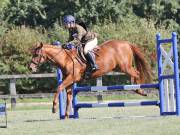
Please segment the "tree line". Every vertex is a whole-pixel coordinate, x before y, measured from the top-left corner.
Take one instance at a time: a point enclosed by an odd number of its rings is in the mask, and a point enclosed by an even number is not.
[[[83,21],[87,24],[89,28],[98,33],[99,44],[109,39],[114,39],[127,40],[141,47],[145,54],[153,69],[156,69],[155,35],[159,31],[165,38],[170,37],[170,32],[175,31],[180,35],[180,1],[178,0],[119,0],[52,0],[1,0],[0,5],[0,74],[19,74],[30,73],[27,67],[31,57],[29,50],[35,43],[40,42],[52,43],[54,41],[58,40],[64,43],[67,41],[68,36],[68,32],[64,29],[62,20],[64,15],[70,14],[75,16],[77,18],[77,22]],[[48,89],[55,89],[56,85],[55,79],[51,80],[41,79],[43,80],[28,80],[24,79],[22,80],[18,80],[17,84],[19,93],[40,92],[44,92]],[[56,68],[49,63],[45,63],[40,68],[39,73],[48,72],[55,72]],[[7,82],[5,81],[0,82],[0,91],[8,92]],[[106,82],[118,83],[119,80],[114,78],[105,79]],[[41,88],[44,83],[45,88]]]
[[[90,0],[92,1],[86,0],[49,0],[1,0],[7,2],[2,3],[1,12],[1,19],[6,20],[8,23],[18,25],[26,25],[35,26],[42,25],[48,27],[52,26],[56,21],[62,21],[62,17],[67,14],[71,14],[80,20],[82,20],[90,24],[114,22],[117,23],[121,21],[126,17],[130,15],[135,15],[139,17],[144,18],[148,20],[154,20],[155,25],[159,25],[163,23],[168,27],[171,23],[172,24],[178,27],[180,20],[180,0],[170,0],[172,1],[164,0],[97,0]]]

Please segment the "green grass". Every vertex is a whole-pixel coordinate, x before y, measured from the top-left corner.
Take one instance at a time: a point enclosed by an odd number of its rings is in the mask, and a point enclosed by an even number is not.
[[[23,105],[25,106],[16,106],[18,107],[11,109],[12,108],[8,108],[8,111],[14,111],[27,110],[51,110],[52,106],[50,105],[43,105],[43,106],[39,104],[39,105],[32,106],[34,105],[27,106]]]
[[[179,135],[180,123],[180,118],[175,116],[159,117],[159,107],[155,106],[143,107],[137,107],[103,108],[79,109],[80,119],[59,120],[59,113],[53,114],[51,112],[51,98],[46,99],[28,99],[18,100],[17,107],[12,110],[8,108],[8,129],[0,128],[0,133],[3,135],[13,135],[11,134],[20,135],[73,135],[126,135]],[[113,95],[106,98],[109,99],[123,98],[122,95]],[[137,99],[143,99],[145,98],[134,94],[130,98],[134,100]],[[97,99],[94,97],[80,97],[81,100],[89,99],[89,101],[94,98],[94,102]],[[0,117],[0,125],[2,125],[2,117]],[[125,95],[124,97],[125,101],[127,96],[128,97],[131,95]],[[156,99],[156,97],[148,96],[152,99]]]
[[[80,119],[74,120],[75,119],[65,120],[59,120],[58,114],[51,114],[51,110],[41,110],[43,109],[35,110],[26,110],[12,111],[8,111],[8,129],[0,129],[1,135],[13,135],[11,134],[18,135],[176,135],[180,134],[179,132],[180,126],[180,118],[175,116],[163,117],[159,117],[159,111],[158,107],[129,107],[127,108],[107,108],[85,109],[80,109]],[[147,117],[140,117],[145,115]]]
[[[29,110],[40,110],[38,109],[45,110],[50,110],[52,108],[52,104],[53,98],[25,98],[21,99],[17,99],[17,103],[16,108],[12,109],[11,110],[10,99],[6,100],[6,101],[8,108],[9,111]],[[158,99],[157,95],[150,93],[147,97],[141,96],[137,94],[131,94],[113,95],[103,95],[103,101],[119,100],[123,101],[121,100],[158,100]],[[91,101],[95,102],[97,101],[97,97],[95,96],[86,96],[80,95],[82,96],[78,96],[78,101],[83,102],[88,101],[86,102],[91,102]],[[4,103],[4,100],[0,99],[0,103]]]
[[[37,103],[51,102],[53,98],[27,98],[19,99],[20,98],[16,99],[16,102],[19,103],[36,103],[39,102]],[[7,98],[6,103],[10,103],[11,102],[9,98],[8,100]],[[0,103],[6,102],[2,99],[0,99]]]
[[[37,103],[41,102],[40,103],[44,102],[48,102],[52,101],[53,98],[24,98],[22,99],[18,99],[17,102],[22,103],[34,103],[39,102]]]
[[[103,99],[106,100],[129,100],[133,99],[131,100],[137,99],[141,100],[146,99],[150,99],[154,100],[158,99],[157,95],[153,94],[154,93],[149,93],[147,97],[141,96],[137,94],[136,94],[126,93],[128,94],[116,95],[103,95]],[[38,103],[36,102],[41,103],[52,102],[53,98],[25,98],[21,99],[17,99],[17,103]],[[97,97],[95,96],[91,96],[93,95],[88,96],[80,95],[79,97],[78,95],[78,100],[81,101],[97,101]],[[2,103],[5,101],[1,99],[0,98],[0,103]],[[7,103],[10,103],[10,100],[6,100]]]
[[[103,95],[103,100],[155,100],[160,99],[157,97],[159,96],[152,93],[150,93],[146,96],[148,97],[146,97],[136,94],[131,94],[127,93],[129,94],[124,94],[120,95],[116,94],[118,95]],[[97,101],[97,97],[95,96],[78,96],[78,100],[83,101]]]

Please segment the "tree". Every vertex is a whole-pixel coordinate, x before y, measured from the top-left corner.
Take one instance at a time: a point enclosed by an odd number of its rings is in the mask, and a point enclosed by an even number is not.
[[[177,23],[180,23],[180,15],[179,17],[180,11],[180,1],[174,0],[169,1],[165,0],[135,0],[137,1],[132,4],[134,13],[139,16],[147,19],[148,20],[152,19],[153,20],[157,23],[155,24],[158,25],[162,23],[166,23],[167,27],[170,25],[170,21],[172,20]]]
[[[9,23],[12,23],[18,25],[30,25],[34,26],[38,23],[43,23],[43,20],[45,20],[47,16],[44,10],[44,6],[42,5],[42,1],[40,0],[10,0],[6,8],[5,6],[4,13],[4,19],[8,20]]]

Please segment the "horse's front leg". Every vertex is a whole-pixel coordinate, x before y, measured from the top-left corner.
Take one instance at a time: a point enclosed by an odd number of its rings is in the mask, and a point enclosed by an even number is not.
[[[66,107],[65,114],[65,118],[69,118],[69,115],[71,111],[72,105],[72,85],[70,86],[66,89],[67,95]]]
[[[54,95],[53,105],[52,112],[52,113],[56,113],[57,109],[58,101],[58,97],[60,92],[69,86],[73,84],[73,79],[72,75],[70,75],[66,77],[62,83],[58,86],[57,91]]]

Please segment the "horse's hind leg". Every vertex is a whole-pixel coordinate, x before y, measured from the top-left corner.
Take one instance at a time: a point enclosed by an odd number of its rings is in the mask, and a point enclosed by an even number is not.
[[[131,83],[134,84],[140,84],[141,82],[140,75],[139,71],[138,71],[132,67],[130,69],[129,67],[126,71],[129,76],[130,74],[131,79]],[[147,95],[144,91],[143,89],[138,89],[134,91],[137,92],[135,93],[142,95],[143,96],[147,96]]]

